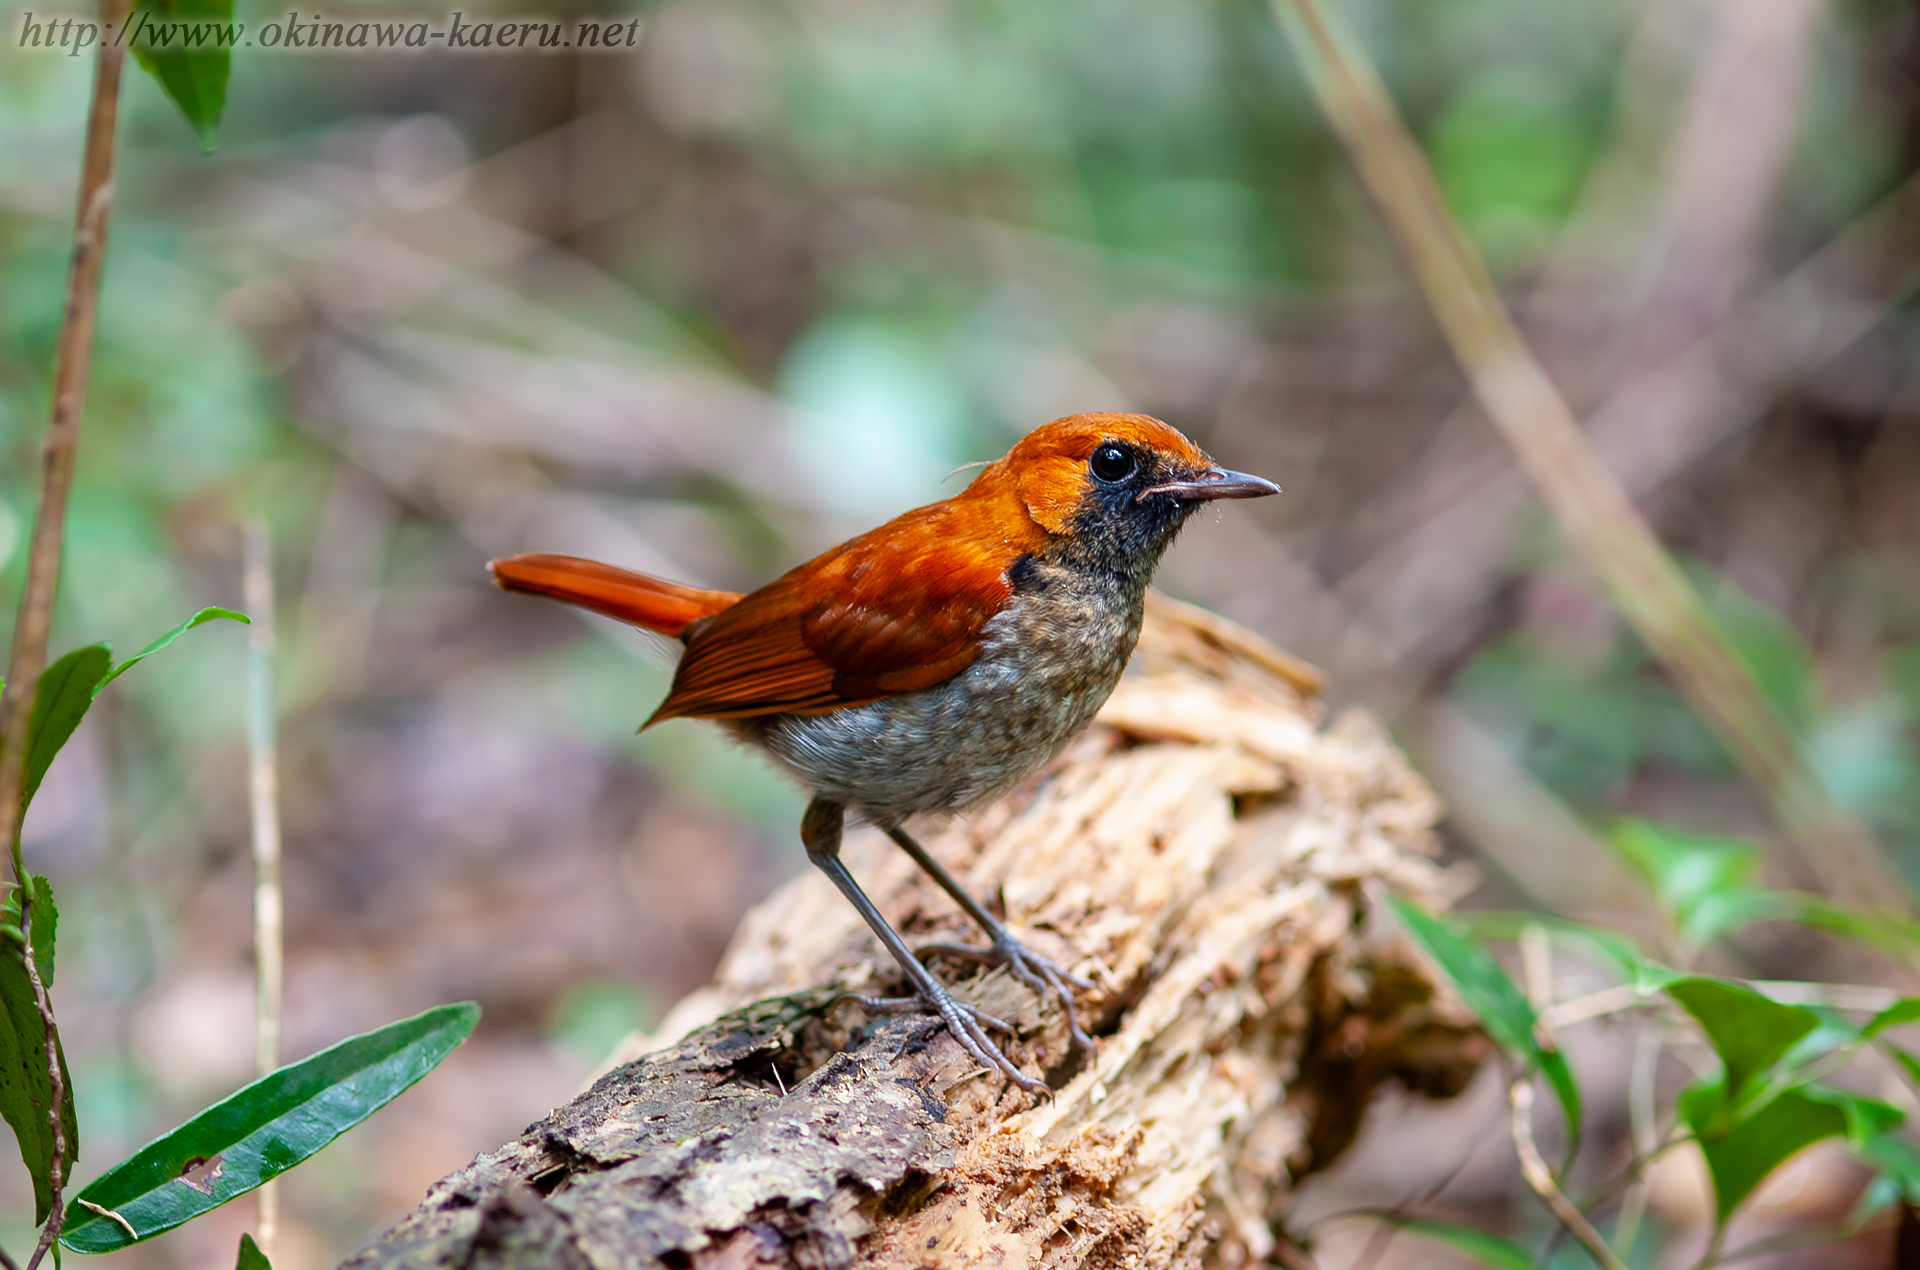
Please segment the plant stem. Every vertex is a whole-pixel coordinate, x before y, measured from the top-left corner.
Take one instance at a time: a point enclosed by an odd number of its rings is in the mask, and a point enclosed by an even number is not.
[[[56,1020],[33,956],[32,890],[21,852],[20,829],[29,725],[37,681],[45,667],[61,556],[64,524],[89,373],[113,187],[112,175],[119,88],[126,51],[110,37],[100,40],[85,141],[66,303],[56,351],[50,425],[43,445],[38,506],[4,693],[0,695],[0,821],[19,888],[25,965],[44,1026],[51,1095],[49,1115],[53,1145],[50,1172],[52,1208],[26,1270],[35,1270],[61,1228],[65,1209],[62,1192],[68,1147],[63,1116],[66,1094]],[[101,0],[106,31],[117,31],[124,20],[129,0]]]
[[[1566,1230],[1586,1246],[1605,1270],[1627,1270],[1625,1263],[1616,1255],[1588,1220],[1559,1187],[1534,1141],[1531,1120],[1534,1098],[1530,1074],[1524,1073],[1509,1081],[1510,1125],[1523,1176]]]
[[[1568,405],[1515,326],[1481,257],[1453,217],[1429,164],[1403,122],[1365,53],[1321,0],[1271,0],[1321,103],[1488,416],[1505,437],[1524,472],[1580,556],[1604,583],[1620,610],[1670,672],[1680,692],[1714,731],[1747,778],[1759,789],[1812,872],[1835,898],[1867,908],[1913,910],[1913,896],[1884,861],[1870,832],[1832,799],[1718,627],[1703,600],[1660,544],[1615,475],[1598,460]]]
[[[1628,1084],[1628,1110],[1631,1136],[1637,1159],[1650,1158],[1660,1147],[1657,1119],[1656,1088],[1658,1062],[1665,1040],[1666,1022],[1656,1017],[1643,1021],[1636,1037]],[[1644,1214],[1650,1188],[1642,1170],[1634,1169],[1614,1230],[1615,1240],[1630,1253]]]
[[[248,685],[249,777],[254,871],[254,936],[256,967],[256,1072],[263,1077],[280,1066],[284,956],[281,842],[276,761],[274,670],[274,593],[271,569],[271,544],[265,521],[254,520],[243,531],[244,600],[252,623],[249,632]],[[269,1261],[273,1259],[279,1212],[277,1179],[259,1186],[257,1197],[256,1243]]]

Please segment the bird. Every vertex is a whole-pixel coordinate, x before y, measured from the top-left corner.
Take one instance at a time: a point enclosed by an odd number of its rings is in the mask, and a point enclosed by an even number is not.
[[[534,553],[491,561],[492,577],[505,590],[557,599],[678,640],[684,647],[668,694],[642,728],[679,718],[711,719],[773,760],[810,795],[799,829],[807,855],[856,909],[905,974],[912,997],[857,999],[874,1011],[932,1010],[977,1062],[1031,1093],[1046,1087],[1015,1066],[988,1032],[1014,1033],[1010,1025],[954,998],[921,960],[937,955],[1000,964],[1029,989],[1059,1000],[1075,1047],[1093,1047],[1075,1016],[1073,990],[1093,985],[1027,948],[905,831],[915,814],[961,812],[991,804],[1040,769],[1089,723],[1118,682],[1140,633],[1146,589],[1167,547],[1193,512],[1208,502],[1278,494],[1272,481],[1221,468],[1172,425],[1142,414],[1100,411],[1056,419],[1031,430],[952,498],[911,510],[804,563],[752,593],[699,589],[574,556]],[[980,927],[988,944],[926,944],[915,954],[858,885],[838,854],[850,814],[884,831]]]

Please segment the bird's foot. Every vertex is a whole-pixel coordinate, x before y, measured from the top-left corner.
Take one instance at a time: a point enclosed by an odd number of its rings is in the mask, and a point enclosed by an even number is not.
[[[990,946],[948,943],[924,944],[914,951],[920,959],[939,956],[985,964],[1004,965],[1015,979],[1042,996],[1053,995],[1063,1010],[1071,1042],[1076,1047],[1091,1052],[1093,1040],[1080,1028],[1075,1011],[1072,988],[1092,989],[1093,982],[1028,949],[1009,933],[1000,930]]]
[[[1011,1036],[1017,1031],[1011,1024],[954,998],[946,989],[930,979],[932,990],[916,983],[920,990],[918,995],[894,998],[874,997],[851,993],[842,994],[831,1002],[852,1001],[869,1014],[896,1014],[932,1012],[939,1015],[951,1033],[974,1059],[990,1070],[998,1070],[1022,1090],[1033,1093],[1050,1093],[1046,1085],[1021,1072],[986,1033],[988,1027]]]

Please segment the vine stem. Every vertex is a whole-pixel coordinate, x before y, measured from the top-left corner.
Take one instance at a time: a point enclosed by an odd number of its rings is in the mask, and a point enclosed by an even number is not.
[[[1628,1270],[1627,1266],[1607,1244],[1596,1229],[1558,1186],[1533,1137],[1532,1124],[1534,1093],[1530,1075],[1523,1073],[1510,1081],[1508,1090],[1511,1113],[1511,1132],[1524,1179],[1547,1205],[1561,1225],[1587,1248],[1606,1270]]]
[[[62,1113],[67,1096],[55,1016],[33,954],[32,892],[20,842],[28,735],[35,689],[46,664],[62,549],[64,525],[89,374],[113,189],[114,142],[125,50],[114,34],[122,30],[130,0],[102,0],[103,36],[99,44],[84,149],[66,301],[56,350],[50,424],[43,444],[38,505],[4,692],[0,694],[0,829],[5,835],[20,896],[25,966],[44,1028],[51,1097],[48,1113],[53,1147],[50,1168],[52,1207],[26,1270],[35,1270],[59,1233],[65,1214],[63,1190],[69,1145]]]

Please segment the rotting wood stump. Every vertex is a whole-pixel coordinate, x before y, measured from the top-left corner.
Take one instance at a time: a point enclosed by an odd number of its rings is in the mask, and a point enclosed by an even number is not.
[[[852,908],[816,873],[794,879],[746,917],[713,982],[676,1005],[646,1048],[519,1138],[437,1184],[419,1209],[346,1267],[588,1267],[1121,1266],[1235,1265],[1270,1257],[1294,1181],[1335,1158],[1352,1140],[1375,1092],[1389,1080],[1436,1097],[1461,1091],[1488,1045],[1405,945],[1369,919],[1387,891],[1443,906],[1449,889],[1430,855],[1438,801],[1371,717],[1349,711],[1322,728],[1315,672],[1225,620],[1154,595],[1133,665],[1096,722],[1050,769],[1002,804],[926,838],[927,847],[979,895],[990,896],[1029,946],[1097,982],[1078,1002],[1098,1051],[1071,1053],[1058,1009],[996,970],[949,966],[960,997],[1019,1026],[1009,1056],[1058,1092],[1037,1103],[977,1066],[934,1020],[916,1016],[868,1019],[839,992],[899,993],[902,980]],[[948,899],[879,833],[851,834],[844,858],[909,940],[971,940],[976,934]]]

